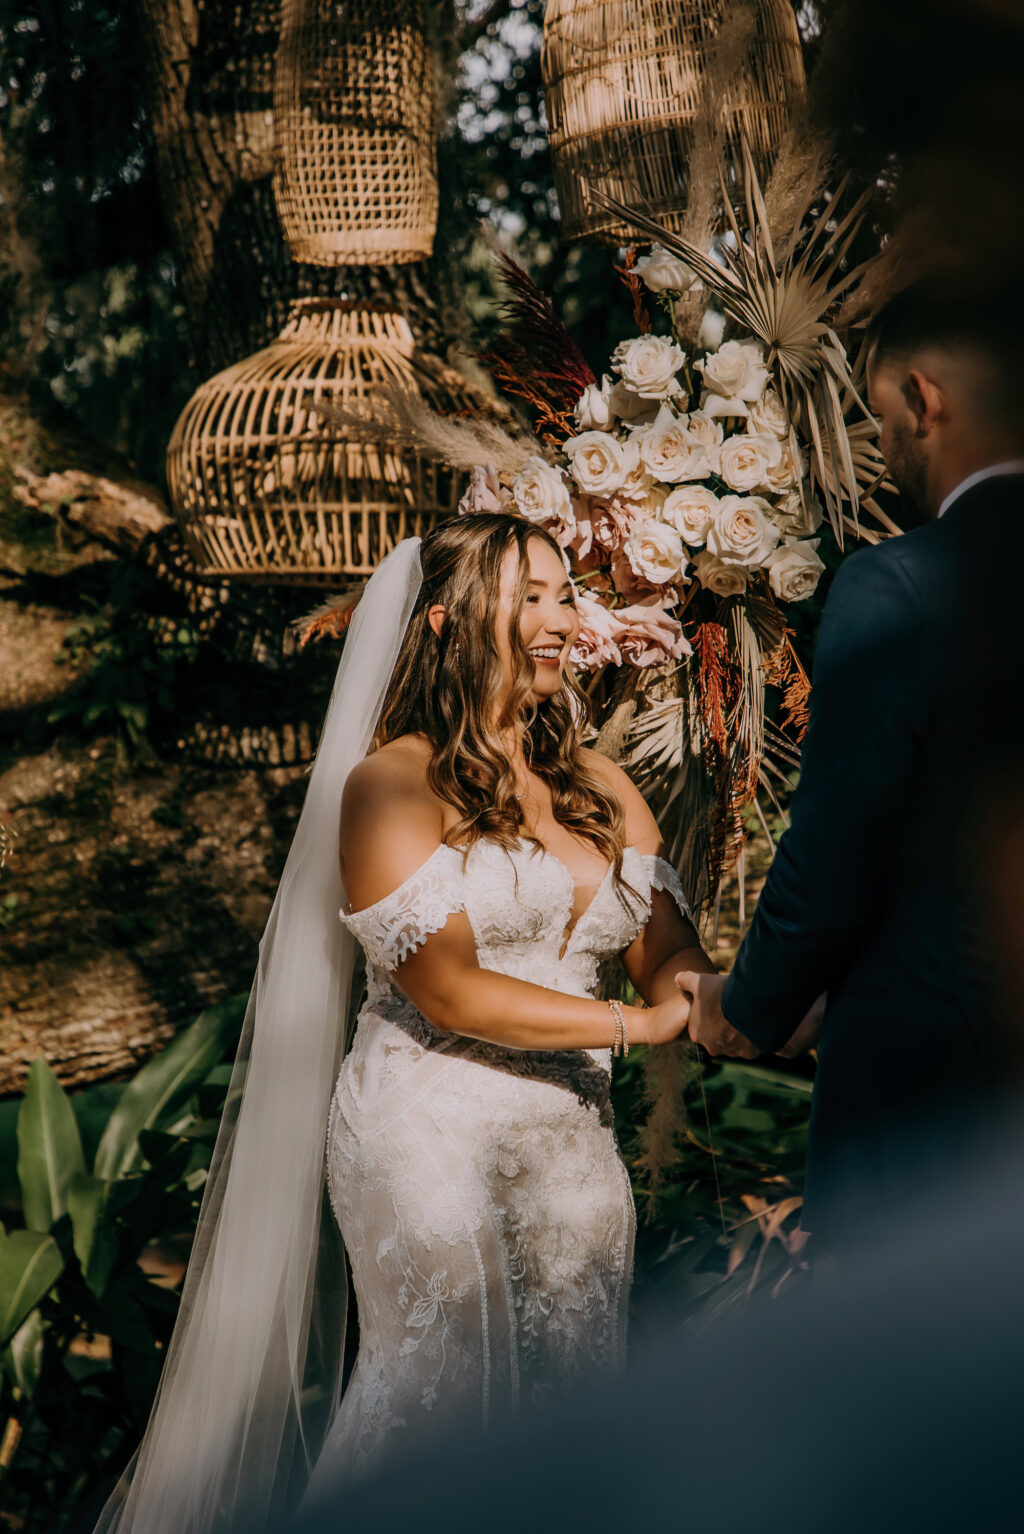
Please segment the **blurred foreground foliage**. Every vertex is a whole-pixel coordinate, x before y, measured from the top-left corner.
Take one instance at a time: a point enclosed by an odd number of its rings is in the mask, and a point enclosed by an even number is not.
[[[24,1098],[0,1105],[0,1214],[0,1415],[4,1424],[0,1464],[4,1524],[26,1532],[90,1526],[145,1426],[179,1303],[179,1288],[199,1209],[247,998],[241,995],[208,1010],[125,1085],[102,1085],[69,1097],[43,1059],[33,1064]]]
[[[148,1416],[171,1331],[245,1008],[244,995],[206,1011],[127,1084],[103,1085],[69,1097],[43,1060],[35,1061],[24,1098],[0,1105],[0,1322],[1,1526],[28,1534],[90,1527],[138,1441]],[[727,1061],[695,1068],[686,1093],[691,1125],[675,1172],[654,1199],[640,1176],[633,1176],[639,1215],[633,1330],[634,1346],[650,1347],[669,1325],[704,1331],[756,1295],[777,1294],[802,1272],[799,1203],[810,1082],[759,1066]],[[635,1049],[617,1071],[614,1091],[621,1144],[634,1173],[637,1129],[642,1119],[642,1050]]]

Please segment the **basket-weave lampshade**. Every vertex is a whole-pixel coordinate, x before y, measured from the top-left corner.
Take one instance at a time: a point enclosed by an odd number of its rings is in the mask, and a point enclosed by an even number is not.
[[[721,21],[726,0],[547,0],[542,63],[554,176],[562,215],[563,237],[570,242],[630,244],[636,232],[593,205],[587,191],[588,182],[620,200],[640,205],[671,229],[679,229],[687,200],[686,171],[692,125],[699,106],[705,55]],[[742,130],[763,172],[779,142],[793,102],[805,85],[799,33],[789,0],[757,0],[757,29],[751,52],[726,105],[729,131],[734,141]]]
[[[404,317],[383,307],[319,299],[298,300],[280,337],[263,350],[214,376],[196,391],[176,424],[168,450],[167,474],[171,501],[199,569],[254,580],[323,585],[347,574],[369,574],[402,537],[420,535],[455,510],[461,487],[449,471],[385,440],[370,444],[347,440],[343,429],[326,424],[311,407],[318,399],[340,404],[358,414],[361,402],[388,386],[421,393],[436,410],[448,412],[476,407],[480,402],[451,370],[434,359],[414,359],[413,337]]]
[[[438,208],[436,160],[436,90],[432,61],[425,37],[420,0],[286,0],[275,78],[275,197],[285,237],[295,260],[326,266],[394,264],[428,257],[432,253]]]

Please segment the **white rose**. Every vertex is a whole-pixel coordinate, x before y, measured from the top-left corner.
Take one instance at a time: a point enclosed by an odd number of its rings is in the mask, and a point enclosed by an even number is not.
[[[601,383],[588,385],[574,407],[574,418],[581,431],[608,431],[613,429],[615,416],[609,401],[612,386],[610,378],[606,375]]]
[[[722,598],[741,594],[745,591],[748,581],[748,571],[741,566],[726,564],[707,550],[702,550],[696,557],[694,563],[694,571],[701,585]]]
[[[636,525],[624,545],[624,554],[634,574],[653,585],[664,585],[682,578],[688,561],[679,535],[673,528],[652,519],[645,519]]]
[[[774,463],[769,464],[765,475],[764,488],[779,495],[797,485],[803,477],[804,467],[799,453],[795,453],[789,441],[779,442],[780,454]]]
[[[612,365],[620,375],[624,384],[643,400],[663,399],[680,393],[680,385],[674,376],[686,361],[684,352],[668,337],[645,335],[620,343],[613,354]]]
[[[709,455],[712,467],[731,489],[739,492],[755,490],[764,486],[772,466],[779,462],[782,446],[777,438],[764,435],[735,434],[727,438],[721,447]]]
[[[612,384],[608,398],[609,407],[622,423],[630,429],[653,422],[659,408],[658,403],[641,397],[619,380]]]
[[[701,411],[691,411],[687,418],[687,427],[690,433],[698,439],[707,450],[720,446],[724,439],[724,429],[720,421],[713,419]]]
[[[622,444],[624,458],[626,469],[622,482],[617,494],[617,498],[638,505],[647,502],[654,487],[654,479],[648,472],[641,455],[642,436],[638,434],[634,438]]]
[[[572,473],[581,489],[589,494],[606,495],[618,489],[627,473],[628,466],[624,449],[634,444],[620,444],[617,438],[601,430],[590,430],[567,440],[563,447],[571,461]]]
[[[675,528],[686,544],[696,548],[705,543],[708,531],[720,504],[718,498],[706,487],[699,485],[685,485],[671,492],[665,501],[660,513],[661,519]]]
[[[662,245],[655,243],[651,249],[651,254],[636,261],[633,269],[650,291],[658,293],[669,291],[683,293],[700,284],[699,280],[688,265],[665,249]]]
[[[710,552],[726,563],[747,566],[760,564],[779,541],[779,531],[769,519],[770,505],[756,497],[729,496],[722,499],[712,524],[707,532],[707,546]]]
[[[519,512],[527,520],[538,522],[557,520],[565,526],[575,525],[570,496],[561,472],[538,456],[531,456],[524,461],[513,483],[512,489],[514,501]]]
[[[825,567],[816,552],[819,540],[803,541],[788,541],[771,552],[764,562],[772,589],[781,600],[789,602],[806,600],[813,594]]]
[[[643,434],[639,444],[640,455],[649,472],[656,480],[666,483],[704,479],[711,470],[702,443],[688,431],[685,417],[678,417],[668,407],[663,405],[653,425]]]
[[[743,341],[727,341],[715,352],[696,362],[693,366],[702,372],[705,387],[700,408],[712,416],[748,416],[750,404],[759,400],[767,384],[768,374],[764,364],[763,347],[749,338]]]
[[[790,423],[788,415],[780,397],[774,390],[767,389],[759,400],[752,403],[749,408],[747,430],[752,433],[762,433],[774,436],[780,439],[787,439],[789,435]]]
[[[771,515],[784,537],[809,537],[821,526],[823,514],[820,502],[808,492],[801,496],[799,489],[794,489],[776,504]]]

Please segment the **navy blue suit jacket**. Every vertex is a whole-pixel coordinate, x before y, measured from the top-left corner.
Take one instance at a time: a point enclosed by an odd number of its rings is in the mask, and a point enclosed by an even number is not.
[[[967,588],[972,559],[983,543],[992,555],[1009,546],[995,531],[1010,514],[1020,529],[1024,502],[1024,478],[1015,476],[986,481],[963,494],[940,520],[845,559],[825,605],[815,660],[810,723],[791,818],[721,1001],[727,1020],[767,1054],[783,1045],[819,994],[828,993],[812,1109],[804,1222],[809,1229],[841,1234],[861,1232],[954,1149],[1003,1066],[1004,1045],[989,1022],[978,934],[972,931],[970,888],[964,862],[974,724]]]

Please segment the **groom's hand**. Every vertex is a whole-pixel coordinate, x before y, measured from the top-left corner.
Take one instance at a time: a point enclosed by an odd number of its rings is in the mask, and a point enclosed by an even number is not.
[[[726,977],[718,974],[682,972],[674,977],[682,992],[691,998],[688,1026],[689,1037],[694,1042],[700,1044],[713,1056],[725,1055],[736,1058],[757,1059],[760,1051],[729,1024],[722,1012],[721,999]]]

